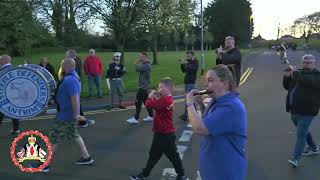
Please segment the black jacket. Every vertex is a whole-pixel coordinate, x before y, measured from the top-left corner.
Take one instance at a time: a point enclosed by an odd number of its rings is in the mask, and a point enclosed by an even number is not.
[[[315,116],[318,114],[320,105],[320,73],[317,69],[311,70],[302,69],[304,70],[294,72],[292,77],[285,77],[284,75],[283,82],[283,86],[288,92],[286,100],[286,111],[295,114]],[[292,99],[289,97],[292,96]],[[294,91],[293,93],[293,89],[295,89]]]
[[[221,59],[219,58],[216,59],[216,65],[220,64],[229,65],[233,64],[235,69],[235,79],[237,83],[237,85],[239,85],[241,76],[241,67],[242,57],[239,48],[236,47],[226,52],[221,54]]]
[[[76,64],[75,70],[80,78],[81,78],[82,74],[82,62],[79,56],[76,56],[76,59],[74,59]]]
[[[120,78],[127,72],[124,69],[124,65],[120,64],[121,63],[117,64],[114,62],[112,63],[111,64],[110,62],[109,67],[107,71],[106,78],[110,78],[111,79],[116,78]],[[115,69],[116,65],[117,66],[121,69],[117,70]]]
[[[43,67],[50,72],[50,73],[54,78],[56,81],[58,79],[57,74],[56,74],[53,66],[49,63],[46,63],[48,64],[44,67],[40,62],[39,66]]]
[[[184,83],[187,84],[195,84],[196,82],[197,73],[199,66],[199,61],[195,58],[192,60],[188,60],[187,63],[181,64],[181,70],[184,74],[185,73]]]

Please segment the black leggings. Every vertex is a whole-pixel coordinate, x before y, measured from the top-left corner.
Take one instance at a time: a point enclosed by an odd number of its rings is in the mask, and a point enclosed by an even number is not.
[[[142,103],[145,104],[146,99],[147,101],[148,95],[148,90],[145,90],[140,88],[137,93],[136,96],[135,105],[136,109],[135,116],[134,114],[135,119],[139,119],[141,109],[142,105]],[[149,116],[152,117],[153,117],[153,113],[152,109],[150,109],[146,108]]]

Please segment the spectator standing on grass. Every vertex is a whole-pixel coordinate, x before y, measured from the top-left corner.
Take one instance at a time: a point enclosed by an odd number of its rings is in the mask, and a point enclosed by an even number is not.
[[[121,53],[119,52],[115,52],[113,58],[113,62],[109,64],[106,75],[107,81],[109,81],[110,86],[109,89],[110,103],[112,107],[111,108],[115,107],[114,106],[114,101],[115,97],[118,97],[119,101],[119,103],[118,107],[122,109],[124,109],[127,107],[123,106],[124,88],[123,79],[122,81],[122,76],[126,73],[124,65],[120,62],[121,57]]]
[[[50,72],[50,73],[54,78],[56,80],[58,79],[57,74],[55,72],[54,68],[50,63],[47,57],[42,57],[40,62],[39,65],[40,66],[44,68],[48,71]]]
[[[102,74],[102,64],[100,59],[96,54],[94,49],[90,49],[89,52],[89,56],[87,56],[84,62],[84,69],[85,73],[88,77],[88,83],[89,87],[88,96],[92,98],[93,84],[97,85],[96,86],[97,92],[97,96],[100,97],[102,97],[102,93],[100,81],[100,77]]]
[[[187,51],[186,53],[186,57],[183,59],[181,59],[179,60],[182,73],[185,73],[184,81],[185,85],[185,92],[187,93],[191,91],[193,89],[195,89],[197,74],[197,73],[199,66],[199,62],[194,56],[194,52],[192,51]],[[185,121],[187,121],[188,116],[187,115],[187,109],[185,106],[185,109],[184,114],[179,117],[181,119]]]

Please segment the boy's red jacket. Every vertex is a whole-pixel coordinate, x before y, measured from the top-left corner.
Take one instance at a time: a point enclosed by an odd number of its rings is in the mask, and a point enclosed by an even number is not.
[[[158,133],[166,134],[173,133],[175,132],[175,128],[173,124],[173,98],[170,94],[170,96],[165,96],[158,99],[148,98],[145,103],[146,108],[154,109],[155,111],[154,115],[153,128],[153,132]]]

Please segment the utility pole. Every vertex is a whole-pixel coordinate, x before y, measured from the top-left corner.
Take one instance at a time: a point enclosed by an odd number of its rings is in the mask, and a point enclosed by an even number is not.
[[[204,73],[204,59],[203,44],[203,25],[204,27],[203,22],[203,7],[202,7],[203,5],[202,0],[200,0],[201,2],[201,61],[200,59],[201,65],[201,75],[205,74]]]

